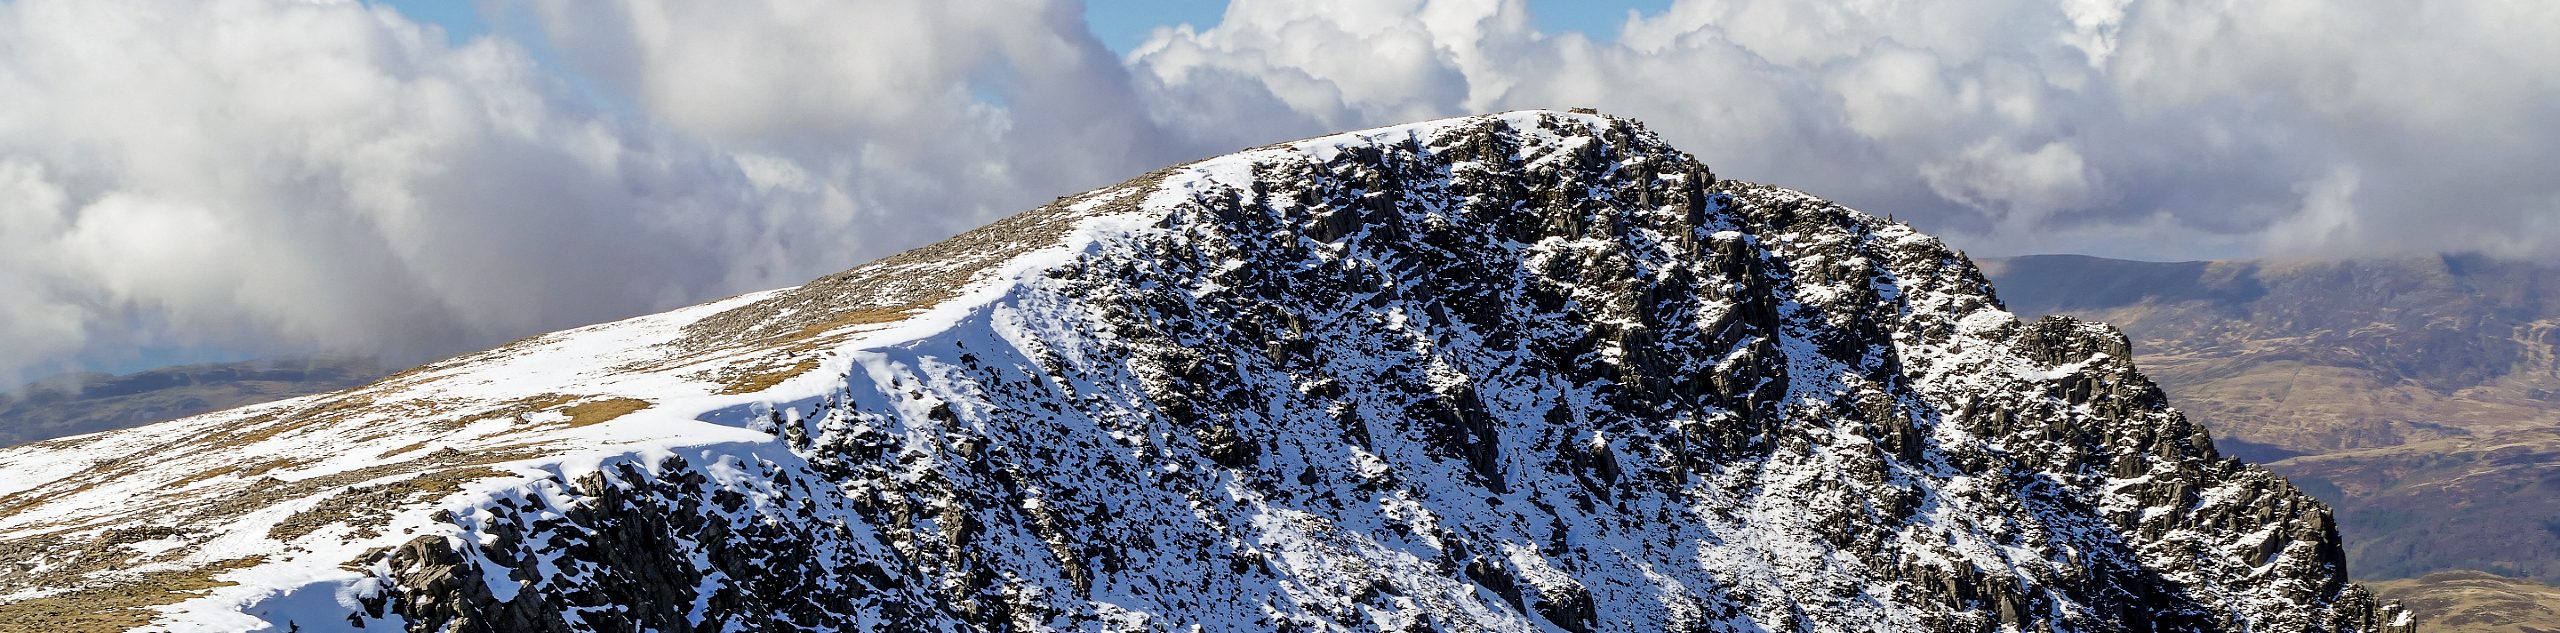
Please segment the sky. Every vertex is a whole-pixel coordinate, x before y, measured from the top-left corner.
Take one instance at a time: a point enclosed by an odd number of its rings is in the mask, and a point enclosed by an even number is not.
[[[983,0],[381,0],[0,0],[0,167],[0,385],[66,370],[124,370],[177,361],[343,353],[414,362],[554,330],[805,281],[1166,164],[1324,132],[1491,111],[1587,106],[1638,119],[1729,177],[1785,185],[1903,220],[1978,255],[2068,252],[2151,260],[2475,253],[2548,259],[2560,248],[2560,37],[2560,3],[2531,0],[1948,0],[1673,0],[1597,2],[1554,0]]]

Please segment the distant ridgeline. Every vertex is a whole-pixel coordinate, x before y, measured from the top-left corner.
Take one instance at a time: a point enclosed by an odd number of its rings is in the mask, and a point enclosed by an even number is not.
[[[2011,309],[2021,314],[2062,314],[2114,323],[2129,333],[2143,370],[2162,384],[2172,403],[2208,427],[2228,452],[2273,462],[2268,466],[2336,507],[2354,575],[2367,579],[2409,578],[2465,568],[2560,584],[2560,429],[2560,267],[2468,255],[2329,261],[2136,262],[2076,256],[2034,256],[1981,262]],[[2396,591],[2450,595],[2503,586],[2454,573],[2434,592],[2425,579],[2390,583]],[[2486,622],[2560,629],[2560,607],[2495,611]],[[2520,597],[2545,589],[2505,591]]]
[[[73,374],[41,380],[0,396],[0,446],[135,426],[236,407],[357,386],[390,372],[372,361],[359,359],[316,358],[295,360],[242,362],[170,366],[125,375]]]

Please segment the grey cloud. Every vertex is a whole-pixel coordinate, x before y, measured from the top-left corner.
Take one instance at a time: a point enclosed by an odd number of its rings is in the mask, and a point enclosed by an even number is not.
[[[579,69],[634,100],[647,117],[807,178],[798,185],[840,202],[829,214],[839,221],[814,236],[834,240],[849,254],[879,255],[884,247],[914,246],[974,226],[1052,197],[1112,182],[1199,151],[1164,135],[1135,103],[1127,72],[1084,28],[1079,4],[1041,0],[959,3],[925,0],[831,3],[764,1],[708,3],[667,0],[528,0],[539,26]],[[853,261],[825,257],[795,269],[813,275],[851,265]]]
[[[525,2],[486,4],[511,32],[540,33],[539,43],[488,37],[456,45],[391,11],[348,2],[121,0],[25,0],[0,7],[0,94],[47,95],[0,103],[0,360],[0,385],[30,372],[123,360],[142,348],[215,349],[262,355],[325,351],[382,354],[401,361],[807,279],[974,226],[1036,203],[1209,151],[1149,120],[1124,67],[1086,31],[1074,2]],[[528,45],[559,53],[548,66]]]
[[[753,235],[722,217],[737,209],[794,202],[758,196],[735,163],[713,151],[582,114],[518,47],[491,40],[456,47],[389,12],[350,4],[125,0],[65,2],[30,0],[0,6],[0,93],[43,97],[0,100],[0,285],[11,318],[0,320],[0,375],[70,364],[112,362],[145,346],[225,348],[269,352],[349,351],[408,357],[447,352],[534,331],[668,307],[728,288],[772,280],[702,263],[750,248]]]
[[[1660,14],[1632,16],[1615,42],[1539,31],[1522,0],[1234,0],[1220,24],[1163,29],[1124,60],[1086,33],[1078,2],[489,0],[495,16],[540,42],[487,38],[455,45],[383,8],[275,0],[20,0],[0,6],[0,94],[47,96],[0,102],[0,375],[103,361],[145,346],[269,353],[333,350],[417,357],[809,278],[1165,163],[1331,130],[1509,108],[1590,106],[1643,119],[1729,176],[1780,183],[1909,220],[1982,253],[2068,251],[2150,258],[2473,249],[2508,255],[2551,255],[2560,233],[2560,184],[2547,176],[2560,108],[2553,2],[2335,3],[2300,0],[1985,0],[1935,3],[1682,0]]]
[[[1902,217],[1988,252],[2069,249],[2152,258],[2476,250],[2511,256],[2549,255],[2560,242],[2560,183],[2548,178],[2549,148],[2560,143],[2560,56],[2549,29],[2560,22],[2560,4],[2511,2],[2383,3],[2091,0],[1912,3],[1686,0],[1629,22],[1616,45],[1528,30],[1522,3],[1470,0],[1405,2],[1399,15],[1362,17],[1360,27],[1310,26],[1356,20],[1306,3],[1239,0],[1215,29],[1162,32],[1133,59],[1138,70],[1191,92],[1259,85],[1305,116],[1339,127],[1481,110],[1589,105],[1642,118],[1731,175],[1785,184]],[[1221,119],[1199,105],[1238,102],[1194,96],[1168,107],[1187,119]],[[1408,94],[1384,78],[1433,77]],[[1372,56],[1369,50],[1435,50],[1437,54]]]

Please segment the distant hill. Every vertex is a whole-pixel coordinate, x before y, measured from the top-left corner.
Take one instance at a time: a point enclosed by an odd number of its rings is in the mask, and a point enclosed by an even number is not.
[[[2171,402],[2208,427],[2225,453],[2267,464],[2335,507],[2353,571],[2359,579],[2413,578],[2385,591],[2437,600],[2488,595],[2479,577],[2437,573],[2470,569],[2560,584],[2560,352],[2560,267],[2462,256],[2319,262],[2141,262],[2055,254],[1981,261],[2004,303],[2020,314],[2065,314],[2113,323],[2133,339],[2138,364],[2171,395]],[[2497,608],[2483,608],[2425,630],[2529,630],[2494,621]],[[2560,591],[2510,583],[2498,585],[2505,595],[2560,595]],[[2532,625],[2560,629],[2560,616],[2545,608]],[[2461,587],[2433,587],[2444,579],[2464,580]]]
[[[2340,262],[2134,262],[2074,256],[2039,256],[1992,260],[1984,265],[2009,308],[2024,314],[2073,314],[2115,323],[2134,337],[2146,372],[2167,385],[2189,413],[2209,422],[2220,439],[2246,442],[2244,453],[2280,456],[2399,445],[2435,439],[2560,428],[2560,268],[2471,257],[2441,257]]]
[[[390,372],[371,361],[351,359],[308,359],[288,361],[258,361],[172,366],[123,375],[92,373],[64,375],[39,381],[12,393],[0,394],[0,447],[60,437],[130,427],[223,409],[358,386]]]
[[[2560,621],[2560,589],[2476,572],[2444,572],[2417,579],[2388,581],[2368,584],[2385,599],[2401,601],[2416,612],[2427,614],[2422,630],[2431,633],[2552,633],[2552,623]]]

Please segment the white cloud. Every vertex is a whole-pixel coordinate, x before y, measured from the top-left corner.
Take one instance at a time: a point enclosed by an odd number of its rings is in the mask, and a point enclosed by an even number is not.
[[[1236,0],[1225,22],[1205,31],[1163,31],[1131,59],[1138,72],[1169,85],[1171,120],[1309,120],[1337,128],[1480,110],[1587,105],[1641,118],[1730,175],[1784,184],[1908,219],[1988,252],[2018,252],[2054,243],[2097,244],[2101,254],[2137,257],[2248,256],[2276,249],[2352,253],[2475,249],[2513,256],[2560,253],[2560,233],[2516,231],[2548,226],[2560,183],[2548,178],[2550,148],[2560,144],[2560,40],[2560,4],[2508,2],[2402,4],[2201,0],[1979,0],[1966,2],[1686,0],[1628,23],[1616,44],[1539,33],[1523,24],[1518,3],[1421,1],[1396,4],[1403,14],[1358,16],[1279,0]],[[1423,15],[1456,15],[1502,28],[1451,31],[1425,28]],[[2346,195],[2322,183],[2339,173],[2362,174]],[[2096,241],[2073,238],[2109,230],[2127,239]],[[1372,53],[1408,50],[1443,50],[1440,56]],[[2359,228],[2286,234],[2332,224]]]
[[[811,220],[820,236],[858,255],[880,255],[885,248],[917,245],[995,219],[1049,198],[1116,181],[1201,151],[1165,137],[1134,102],[1126,70],[1084,27],[1079,4],[1046,0],[1005,0],[997,2],[752,0],[712,3],[665,0],[519,0],[551,43],[582,73],[635,104],[645,118],[749,157],[761,174],[802,173],[791,187],[833,201]],[[815,275],[859,262],[790,253],[825,270],[776,260],[771,265]]]
[[[0,95],[0,120],[0,384],[21,371],[112,361],[146,347],[210,348],[267,354],[333,349],[415,357],[812,277],[1174,161],[1332,130],[1510,108],[1593,106],[1642,119],[1725,174],[1795,187],[1905,219],[1985,254],[2059,249],[2155,258],[2456,249],[2551,255],[2560,239],[2560,184],[2549,177],[2550,147],[2560,146],[2560,4],[2527,2],[2369,3],[2190,0],[1680,0],[1660,14],[1632,16],[1615,40],[1537,31],[1522,0],[1235,0],[1217,25],[1162,29],[1124,59],[1100,47],[1072,1],[490,0],[490,19],[540,42],[487,38],[456,44],[389,11],[351,3],[274,0],[18,0],[0,5]]]
[[[2362,176],[2353,168],[2342,167],[2318,179],[2298,184],[2295,189],[2302,199],[2300,208],[2293,214],[2279,221],[2264,234],[2269,249],[2274,253],[2290,255],[2345,255],[2341,253],[2317,253],[2321,249],[2364,239],[2353,197],[2361,186]]]
[[[40,164],[0,156],[0,325],[0,342],[17,357],[31,360],[56,358],[77,352],[87,333],[81,308],[60,298],[55,279],[46,273],[54,264],[41,243],[23,237],[60,234],[65,219],[65,192],[47,179]],[[0,360],[0,371],[15,369]]]
[[[1182,122],[1226,120],[1250,125],[1255,117],[1244,115],[1276,105],[1292,115],[1273,125],[1253,126],[1252,133],[1304,134],[1381,122],[1425,119],[1490,108],[1517,69],[1500,67],[1524,63],[1506,45],[1530,36],[1521,0],[1327,0],[1316,2],[1231,2],[1220,24],[1203,32],[1187,28],[1161,31],[1131,54],[1137,72],[1160,89],[1156,107],[1172,109],[1167,118]],[[1206,104],[1194,103],[1202,94],[1234,93]],[[1203,106],[1244,110],[1233,113],[1190,109]]]
[[[1950,160],[1923,164],[1919,170],[1931,191],[1946,199],[1990,213],[1996,222],[2012,230],[2032,230],[2053,214],[2089,207],[2096,191],[2081,155],[2076,149],[2062,142],[2048,143],[2031,151],[2021,151],[1992,142],[1983,142],[1968,148]]]
[[[2092,67],[2104,68],[2112,57],[2127,9],[2134,0],[2061,0],[2062,8],[2074,31],[2062,40],[2086,55]]]
[[[1084,30],[1075,3],[815,2],[804,0],[489,4],[493,18],[529,20],[544,42],[483,38],[457,44],[388,10],[349,2],[258,0],[23,0],[0,5],[0,94],[45,96],[0,102],[0,304],[0,384],[33,371],[131,360],[143,348],[217,349],[269,355],[343,350],[409,359],[811,278],[989,221],[1033,204],[1207,151],[1166,138],[1137,103],[1125,68]],[[538,62],[528,45],[558,52],[553,66]]]
[[[1,227],[11,318],[0,323],[0,375],[72,363],[120,361],[146,346],[207,347],[284,352],[339,350],[410,355],[446,352],[539,330],[668,307],[740,284],[772,281],[716,264],[751,246],[724,215],[791,200],[756,200],[733,164],[715,152],[596,117],[574,104],[519,48],[491,40],[456,47],[389,12],[347,3],[27,0],[0,6],[0,94],[43,96],[0,100]]]

